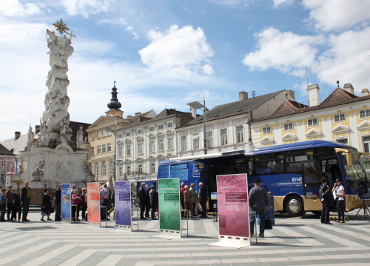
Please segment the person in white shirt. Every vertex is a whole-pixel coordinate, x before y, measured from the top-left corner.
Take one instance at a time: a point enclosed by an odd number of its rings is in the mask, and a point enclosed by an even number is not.
[[[344,202],[345,190],[340,179],[336,179],[336,183],[333,189],[333,192],[334,196],[337,200],[338,219],[337,222],[344,223],[345,223],[344,218]]]

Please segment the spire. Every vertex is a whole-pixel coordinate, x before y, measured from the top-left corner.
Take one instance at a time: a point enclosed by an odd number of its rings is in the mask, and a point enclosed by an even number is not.
[[[116,81],[114,81],[114,87],[112,89],[112,93],[111,91],[112,96],[111,100],[107,105],[110,110],[121,110],[118,108],[121,108],[121,103],[118,101],[117,96],[118,92],[117,91],[116,85]]]

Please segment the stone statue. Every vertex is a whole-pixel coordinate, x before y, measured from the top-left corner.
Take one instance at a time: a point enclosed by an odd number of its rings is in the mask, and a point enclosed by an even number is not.
[[[76,140],[76,145],[77,149],[84,149],[85,147],[84,140],[84,136],[83,127],[81,124],[77,133]]]
[[[45,169],[44,171],[45,161],[43,160],[39,160],[38,163],[35,164],[35,168],[33,174],[32,173],[33,181],[38,181],[45,176],[44,175]]]
[[[29,149],[30,149],[32,145],[34,142],[34,131],[33,133],[32,129],[31,125],[30,125],[28,133],[28,140],[27,145]]]
[[[86,180],[90,181],[94,181],[95,180],[95,176],[92,172],[92,167],[91,163],[87,163],[87,162],[84,164],[83,171],[84,172],[86,176]]]

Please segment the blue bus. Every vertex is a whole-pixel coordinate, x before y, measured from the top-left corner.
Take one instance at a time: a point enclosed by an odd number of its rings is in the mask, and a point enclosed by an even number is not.
[[[362,207],[362,198],[368,199],[368,180],[364,166],[360,158],[361,154],[353,147],[341,143],[328,141],[307,141],[295,143],[259,148],[246,152],[242,150],[216,154],[211,154],[182,158],[175,158],[170,161],[164,161],[159,165],[158,178],[169,178],[173,177],[171,170],[181,167],[183,171],[182,175],[195,183],[203,182],[207,188],[210,197],[211,193],[216,191],[216,175],[247,173],[249,189],[253,187],[253,179],[260,179],[262,184],[274,197],[275,211],[285,212],[292,216],[301,216],[307,211],[318,212],[322,209],[318,193],[321,178],[326,175],[332,188],[337,178],[341,179],[345,189],[345,207],[347,211]],[[193,175],[194,164],[199,171],[199,175]]]

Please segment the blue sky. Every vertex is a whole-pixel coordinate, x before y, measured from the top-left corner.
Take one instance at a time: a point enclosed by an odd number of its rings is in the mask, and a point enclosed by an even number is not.
[[[111,89],[116,78],[122,110],[128,115],[153,109],[158,113],[167,107],[183,111],[190,111],[186,103],[202,99],[205,92],[208,108],[238,100],[238,92],[245,91],[251,96],[253,90],[260,95],[283,89],[294,89],[297,101],[307,103],[305,67],[307,67],[309,84],[319,84],[322,102],[336,87],[336,79],[342,87],[344,83],[352,83],[357,95],[370,84],[370,0],[194,0],[170,1],[78,0],[37,1],[2,0],[0,7],[0,105],[2,110],[0,118],[0,140],[11,138],[17,130],[26,133],[30,124],[34,127],[38,122],[44,110],[44,96],[47,90],[45,83],[49,69],[45,31],[54,29],[52,24],[62,18],[77,37],[71,40],[75,51],[69,59],[69,81],[68,93],[71,100],[69,111],[72,121],[92,123],[107,110]]]

